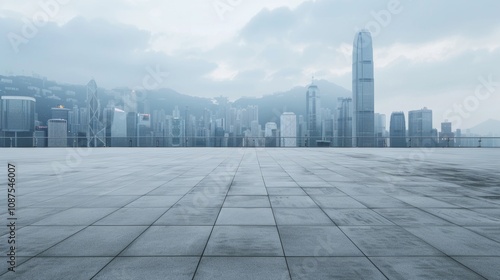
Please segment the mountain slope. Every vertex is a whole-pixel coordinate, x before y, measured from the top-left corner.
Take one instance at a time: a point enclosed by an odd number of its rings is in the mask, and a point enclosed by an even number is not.
[[[306,98],[307,86],[299,86],[286,91],[264,96],[260,98],[240,98],[234,102],[234,106],[244,108],[250,105],[259,105],[259,122],[263,125],[267,122],[274,122],[279,123],[280,114],[285,111],[294,112],[297,116],[306,114]],[[335,109],[337,106],[337,99],[340,97],[351,97],[351,92],[348,90],[333,83],[324,80],[314,81],[320,90],[321,98],[321,107],[324,108]]]

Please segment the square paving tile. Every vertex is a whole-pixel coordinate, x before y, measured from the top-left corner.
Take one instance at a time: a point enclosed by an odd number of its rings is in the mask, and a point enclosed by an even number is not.
[[[413,207],[408,204],[397,199],[391,197],[389,196],[378,195],[374,196],[353,196],[354,199],[360,202],[364,205],[370,208],[404,208]]]
[[[22,218],[17,221],[17,224],[21,226],[31,225],[52,215],[62,211],[60,208],[22,208],[17,210],[17,215]],[[3,220],[6,220],[6,214],[5,217]]]
[[[311,197],[320,207],[325,208],[367,208],[367,207],[354,199],[350,197],[342,196],[311,196]]]
[[[317,208],[273,208],[275,216],[276,222],[279,225],[334,225],[332,221],[328,217],[321,209]]]
[[[500,257],[454,257],[454,259],[461,263],[470,269],[481,275],[487,279],[499,279],[500,271]]]
[[[345,193],[332,186],[332,187],[309,188],[304,188],[304,190],[308,195],[313,196],[347,196]]]
[[[225,201],[222,207],[236,208],[249,207],[253,207],[262,208],[271,207],[270,204],[268,196],[227,196]]]
[[[247,279],[278,280],[286,280],[290,278],[286,262],[284,257],[203,257],[194,279],[207,280],[229,280],[238,279],[243,280]]]
[[[112,208],[121,208],[140,197],[141,196],[130,196],[110,195],[103,195],[91,200],[78,205],[77,207],[82,208],[99,208],[103,207]]]
[[[191,186],[181,185],[177,185],[179,186],[163,186],[149,192],[148,195],[152,195],[169,196],[181,195],[181,196],[186,194],[191,190],[194,188]]]
[[[209,236],[212,228],[209,226],[153,226],[149,228],[122,253],[121,256],[201,256]]]
[[[187,279],[192,279],[199,261],[199,257],[117,257],[93,278],[97,280],[100,279],[131,279],[156,279],[160,280],[165,279],[180,280]]]
[[[367,256],[437,256],[442,255],[442,253],[425,242],[401,228],[396,226],[373,226],[345,227],[341,227],[341,229],[355,244]]]
[[[272,205],[272,207],[277,208],[316,208],[318,207],[316,203],[308,196],[270,196],[270,200]]]
[[[205,251],[205,256],[283,256],[283,251],[277,229],[275,226],[215,226]]]
[[[429,209],[428,211],[435,215],[447,220],[457,225],[466,226],[500,226],[500,217],[494,217],[489,215],[476,212],[471,210],[465,209]]]
[[[500,227],[496,226],[478,226],[474,227],[466,227],[466,228],[483,236],[498,242],[500,243]]]
[[[34,224],[35,225],[88,225],[100,219],[117,210],[118,209],[112,208],[96,208],[92,209],[88,208],[72,208],[61,212],[51,215],[44,219]]]
[[[3,279],[24,279],[28,280],[33,279],[40,279],[63,280],[69,279],[82,280],[86,280],[90,279],[112,259],[108,257],[67,257],[63,258],[49,257],[37,257],[31,259],[17,268],[15,273],[10,272],[0,277]]]
[[[268,195],[266,188],[263,186],[232,186],[229,190],[228,195],[233,196],[240,196],[244,195],[255,196],[264,196]]]
[[[124,207],[143,208],[168,208],[175,204],[182,197],[180,196],[142,196],[128,204]]]
[[[271,208],[222,208],[222,209],[217,220],[216,225],[275,225],[275,222]]]
[[[471,270],[465,267],[451,258],[447,257],[403,257],[376,257],[370,258],[377,267],[390,279],[451,279],[483,279],[482,277]]]
[[[299,196],[303,196],[307,195],[305,191],[300,188],[290,188],[284,187],[286,188],[280,187],[275,187],[271,188],[268,188],[267,191],[269,195],[276,196],[295,196],[295,195]]]
[[[167,208],[121,208],[93,224],[94,225],[103,225],[132,226],[142,226],[144,225],[149,226],[155,221],[163,214],[167,211]]]
[[[374,211],[370,209],[324,209],[327,215],[334,221],[336,225],[341,226],[361,226],[390,225],[394,225],[393,223],[382,216],[378,214]]]
[[[313,279],[318,280],[341,279],[387,279],[366,257],[287,257],[287,259],[292,279]]]
[[[429,197],[427,197],[414,195],[412,196],[396,196],[394,197],[406,203],[415,207],[424,208],[456,208],[456,206],[452,204]]]
[[[184,225],[203,226],[214,225],[220,211],[220,208],[205,208],[183,207],[172,207],[162,216],[153,224],[156,225]]]
[[[437,248],[446,254],[452,256],[500,256],[500,243],[491,240],[464,228],[456,226],[437,226],[433,227],[411,227],[407,228],[408,231],[424,240],[428,243]]]
[[[119,253],[144,231],[146,227],[140,226],[90,226],[58,244],[43,253],[42,256],[55,256],[59,257],[78,256],[99,257],[115,256]]]
[[[279,187],[277,188],[287,187],[294,188],[298,188],[299,186],[296,182],[292,181],[286,181],[280,180],[282,181],[267,181],[265,182],[265,186],[268,188],[274,188]]]
[[[335,226],[279,226],[279,232],[284,249],[286,257],[295,256],[312,256],[316,257],[323,256],[362,256],[362,254],[346,236]]]
[[[197,208],[218,208],[222,207],[226,195],[208,196],[198,193],[196,194],[188,194],[181,198],[173,207],[181,207],[190,208],[188,207]]]
[[[446,225],[453,225],[446,220],[441,218],[440,218],[416,208],[409,208],[405,209],[375,209],[374,211],[378,213],[389,220],[398,225],[404,226],[419,225],[425,226]]]
[[[17,256],[28,256],[32,257],[37,255],[45,250],[76,233],[84,228],[84,226],[28,226],[17,230],[16,233],[16,245],[17,249],[16,252]],[[4,235],[1,239],[7,241],[9,235]]]

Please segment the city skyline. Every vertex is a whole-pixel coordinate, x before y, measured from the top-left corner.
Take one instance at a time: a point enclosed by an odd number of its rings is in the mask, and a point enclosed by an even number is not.
[[[0,73],[28,74],[34,73],[70,83],[80,83],[94,77],[104,87],[128,86],[134,88],[162,87],[171,88],[188,95],[210,97],[224,95],[233,100],[242,96],[259,96],[287,90],[295,86],[307,84],[312,75],[350,89],[352,37],[359,29],[368,28],[374,35],[374,59],[377,99],[374,111],[389,115],[394,111],[408,111],[427,106],[435,110],[435,119],[449,119],[456,127],[467,128],[491,118],[500,119],[494,104],[499,101],[498,88],[499,71],[495,67],[500,61],[500,45],[496,40],[500,28],[494,11],[500,4],[495,1],[487,1],[481,5],[459,0],[452,5],[427,1],[369,1],[360,6],[347,1],[275,1],[268,3],[261,1],[220,1],[192,1],[188,4],[180,1],[136,3],[130,2],[113,6],[113,13],[91,1],[80,3],[70,1],[50,9],[42,7],[35,1],[5,3],[0,10],[1,33],[6,35],[0,41],[4,51],[1,55],[5,64]],[[22,32],[35,14],[46,13],[48,19],[27,37]],[[422,20],[421,14],[442,15]]]

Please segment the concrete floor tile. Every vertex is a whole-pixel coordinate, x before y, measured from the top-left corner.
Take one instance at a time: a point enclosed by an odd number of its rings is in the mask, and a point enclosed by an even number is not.
[[[454,259],[461,263],[465,266],[486,278],[487,279],[500,279],[500,257],[454,257]]]
[[[117,210],[116,208],[72,208],[55,214],[51,215],[44,219],[37,222],[33,225],[88,225],[104,217]]]
[[[375,258],[370,258],[377,267],[390,279],[420,279],[424,280],[429,279],[441,279],[445,280],[462,279],[484,279],[482,277],[466,267],[465,267],[451,258],[447,257],[373,257]]]
[[[286,257],[295,256],[312,256],[316,257],[325,256],[362,256],[362,254],[350,240],[335,226],[279,226],[279,232],[285,252]]]
[[[436,226],[432,227],[410,227],[406,229],[412,233],[443,252],[448,255],[453,256],[500,256],[500,243],[491,240],[464,228],[456,226]]]
[[[58,244],[43,253],[42,256],[67,257],[71,256],[94,257],[100,257],[115,256],[128,246],[131,242],[141,234],[146,228],[142,226],[90,226]]]
[[[253,207],[251,208],[269,208],[271,207],[268,196],[250,196],[246,195],[248,196],[227,196],[225,201],[223,205],[223,207],[232,208]]]
[[[319,207],[317,205],[310,197],[306,196],[270,196],[269,198],[271,202],[273,208],[315,208]]]
[[[0,277],[4,279],[28,280],[37,279],[65,280],[70,278],[77,280],[85,280],[90,279],[112,259],[108,257],[67,257],[63,258],[49,257],[37,257],[31,259],[19,267],[14,273],[10,272]]]
[[[203,257],[197,272],[194,278],[196,280],[231,280],[235,279],[246,280],[258,279],[267,280],[288,280],[290,278],[286,262],[284,257]]]
[[[350,197],[328,196],[311,196],[311,197],[320,207],[325,208],[367,208],[367,207],[354,199]]]
[[[283,256],[283,252],[276,226],[215,226],[209,241],[204,256]]]
[[[366,257],[287,257],[287,259],[292,279],[313,279],[318,280],[341,279],[349,280],[350,279],[387,279]]]
[[[192,279],[199,261],[199,257],[117,257],[93,278],[97,280],[118,279],[130,280],[137,279],[160,280],[167,279],[175,280]]]
[[[216,225],[276,225],[271,208],[222,208],[217,220]]]
[[[423,256],[437,256],[442,255],[442,253],[427,243],[397,226],[371,226],[349,227],[342,226],[340,228],[355,245],[367,256]]]
[[[268,188],[267,191],[270,196],[295,196],[295,195],[300,196],[306,196],[307,194],[300,188],[290,188],[284,187],[286,188],[278,187],[274,187],[272,188]]]
[[[122,208],[96,222],[92,225],[123,226],[149,226],[168,210],[168,208]]]
[[[387,225],[394,225],[393,223],[382,216],[378,214],[374,211],[370,209],[324,209],[326,213],[334,222],[338,226],[364,226]]]
[[[297,209],[293,208],[273,208],[275,216],[276,222],[279,225],[334,225],[332,221],[330,220],[326,214],[318,208],[301,208]]]
[[[205,208],[183,207],[172,207],[163,215],[156,221],[154,225],[175,225],[184,226],[182,225],[203,226],[214,225],[218,215],[220,211],[220,208]]]
[[[209,226],[153,226],[149,228],[122,253],[121,256],[201,256],[209,236],[212,228]]]

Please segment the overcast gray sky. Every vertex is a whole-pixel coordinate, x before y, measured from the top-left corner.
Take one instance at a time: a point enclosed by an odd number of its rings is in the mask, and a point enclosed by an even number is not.
[[[0,42],[1,74],[38,74],[60,82],[84,84],[93,76],[101,87],[111,88],[119,86],[139,87],[152,68],[170,74],[161,80],[161,87],[168,87],[185,94],[210,97],[222,95],[235,99],[241,96],[259,96],[308,84],[313,74],[319,79],[325,79],[351,90],[352,41],[357,30],[367,28],[373,32],[376,88],[376,111],[390,115],[392,111],[408,111],[426,106],[434,111],[434,121],[436,125],[447,118],[454,122],[455,128],[467,128],[489,118],[500,119],[500,17],[500,0],[469,1],[465,0],[443,1],[423,0],[308,0],[110,0],[106,1],[88,0],[28,0],[20,1],[0,0]]]

